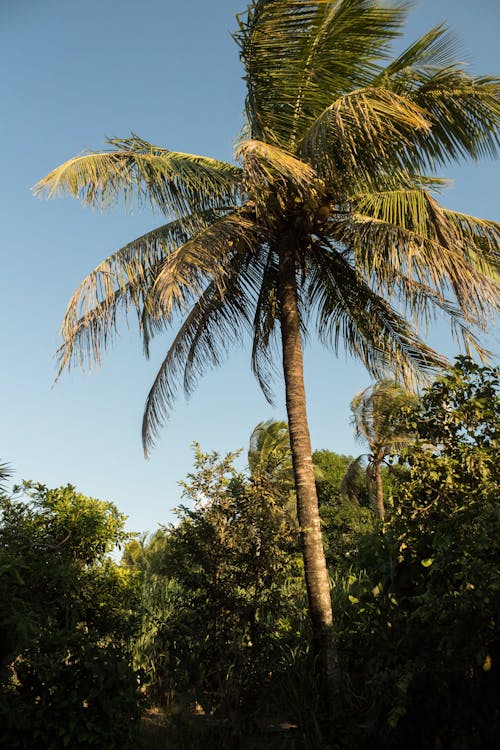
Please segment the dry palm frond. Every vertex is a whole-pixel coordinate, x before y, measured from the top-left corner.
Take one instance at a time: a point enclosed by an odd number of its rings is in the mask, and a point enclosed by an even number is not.
[[[235,154],[243,163],[242,180],[246,193],[254,205],[259,219],[264,223],[273,220],[272,200],[277,199],[279,204],[275,209],[283,209],[292,196],[300,203],[309,203],[314,201],[319,185],[316,173],[310,165],[298,159],[283,149],[255,140],[241,142]]]

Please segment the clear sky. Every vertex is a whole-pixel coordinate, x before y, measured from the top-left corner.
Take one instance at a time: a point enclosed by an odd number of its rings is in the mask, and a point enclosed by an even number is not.
[[[15,479],[30,478],[54,487],[69,482],[88,495],[114,501],[128,517],[130,530],[151,530],[171,519],[170,510],[180,501],[178,483],[192,467],[191,441],[198,440],[205,449],[225,451],[247,446],[251,430],[262,418],[285,418],[281,382],[276,383],[276,408],[269,408],[250,373],[248,350],[233,351],[224,367],[206,376],[188,403],[182,397],[151,459],[143,459],[140,436],[143,403],[169,340],[157,341],[150,362],[144,360],[133,325],[124,331],[100,369],[86,375],[74,370],[51,388],[55,373],[54,352],[58,345],[58,330],[69,296],[80,281],[103,257],[163,221],[160,215],[126,214],[120,207],[107,214],[93,213],[71,198],[48,202],[33,198],[29,188],[55,166],[87,148],[102,148],[104,136],[126,136],[132,131],[160,146],[229,160],[242,122],[244,91],[237,49],[229,34],[235,29],[235,13],[244,10],[244,0],[33,0],[0,0],[0,47],[1,221],[0,323],[1,327],[0,406],[0,461],[8,461],[16,471]],[[337,360],[312,342],[306,351],[306,380],[313,447],[357,454],[349,421],[349,402],[356,392],[371,382],[364,370],[352,361]],[[420,0],[410,17],[406,43],[444,19],[456,30],[471,68],[476,73],[500,73],[499,41],[500,7],[496,0]],[[456,181],[442,201],[451,208],[499,220],[497,165],[483,163],[448,169],[443,175]],[[439,329],[431,341],[452,356],[454,351]],[[498,337],[489,342],[498,352]]]

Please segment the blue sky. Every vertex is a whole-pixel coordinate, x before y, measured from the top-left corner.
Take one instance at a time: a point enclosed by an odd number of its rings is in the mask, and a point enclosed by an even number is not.
[[[143,401],[169,341],[157,341],[150,362],[144,360],[134,328],[123,327],[120,339],[104,361],[102,368],[87,374],[72,370],[52,388],[59,325],[71,292],[88,272],[109,253],[163,221],[160,215],[127,214],[119,207],[107,214],[93,213],[70,198],[48,202],[35,199],[29,189],[50,169],[87,148],[102,148],[104,136],[127,136],[132,130],[147,140],[175,150],[199,153],[229,160],[242,123],[244,89],[236,47],[229,34],[235,29],[234,14],[244,9],[244,0],[193,0],[183,3],[171,0],[43,0],[4,0],[0,3],[1,111],[0,119],[2,175],[0,203],[2,213],[0,295],[2,362],[0,369],[1,418],[0,427],[0,461],[8,461],[16,471],[15,479],[31,478],[55,487],[70,481],[86,494],[114,501],[128,517],[130,530],[150,530],[171,519],[170,509],[180,501],[178,484],[192,467],[191,441],[198,440],[204,449],[224,451],[246,447],[251,430],[260,419],[285,417],[280,381],[276,385],[276,408],[269,408],[250,373],[248,351],[232,351],[225,366],[204,378],[188,403],[181,397],[166,430],[148,462],[143,459],[140,436]],[[349,402],[356,392],[370,383],[368,375],[352,361],[337,360],[313,343],[306,349],[305,365],[313,446],[348,453],[358,452],[349,423]],[[493,74],[500,71],[499,43],[500,7],[495,0],[420,0],[409,18],[407,42],[444,19],[456,31],[473,72]],[[442,201],[451,208],[498,220],[499,191],[496,164],[484,163],[449,168],[443,174],[455,182]],[[455,351],[439,328],[431,341],[451,356]],[[489,342],[498,352],[498,335]]]

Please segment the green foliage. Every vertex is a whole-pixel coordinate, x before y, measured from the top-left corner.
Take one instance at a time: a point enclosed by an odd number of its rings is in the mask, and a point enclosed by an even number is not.
[[[155,630],[155,643],[149,643],[151,649],[163,652],[163,688],[175,690],[180,700],[200,703],[207,712],[217,711],[227,716],[239,709],[244,701],[248,706],[272,681],[279,664],[279,650],[298,638],[288,619],[293,597],[301,588],[298,563],[292,555],[296,542],[284,509],[270,491],[268,486],[237,473],[233,466],[234,453],[221,458],[217,453],[205,454],[196,445],[195,470],[184,484],[184,496],[193,505],[180,507],[177,511],[179,522],[164,529],[153,575],[145,578],[146,610],[141,646],[144,663],[148,665],[145,633]],[[149,677],[158,680],[158,664],[157,671]]]
[[[456,365],[429,388],[418,406],[406,412],[405,424],[418,438],[402,452],[400,460],[409,463],[408,479],[400,484],[395,511],[382,531],[362,539],[352,569],[337,592],[336,609],[341,618],[341,642],[352,690],[352,698],[371,734],[379,737],[380,747],[441,747],[464,748],[493,746],[500,729],[500,715],[497,702],[500,685],[500,586],[498,574],[500,563],[500,537],[498,491],[499,389],[498,370],[479,366],[467,358],[459,358]]]
[[[325,449],[313,451],[313,461],[315,469],[316,479],[316,484],[320,506],[329,504],[333,504],[346,499],[351,499],[351,496],[347,497],[343,490],[342,483],[347,470],[354,459],[350,456],[340,455]],[[363,476],[359,475],[356,482],[356,490],[354,502],[358,501],[363,504],[367,504],[367,498],[366,483]]]
[[[0,462],[0,495],[1,495],[7,492],[7,486],[6,482],[10,477],[12,473],[10,467],[7,463]]]
[[[316,477],[316,485],[319,499],[326,559],[330,569],[336,569],[339,565],[344,568],[349,565],[349,558],[357,551],[358,540],[362,535],[371,532],[374,527],[374,514],[367,506],[368,496],[364,472],[360,469],[351,485],[356,491],[345,494],[343,484],[346,472],[355,463],[351,456],[340,455],[328,450],[315,450],[313,455]]]
[[[350,567],[352,558],[356,556],[363,536],[372,532],[376,523],[376,517],[370,508],[357,506],[345,500],[337,504],[322,507],[321,514],[323,525],[323,535],[327,562],[331,570],[345,570]]]
[[[132,669],[127,644],[135,629],[133,577],[118,568],[106,554],[127,538],[123,530],[124,519],[112,504],[83,496],[70,485],[52,490],[38,484],[24,483],[17,497],[0,499],[0,623],[2,650],[0,720],[3,730],[0,736],[0,746],[13,750],[57,750],[64,748],[124,748],[132,741],[139,708],[137,676]]]

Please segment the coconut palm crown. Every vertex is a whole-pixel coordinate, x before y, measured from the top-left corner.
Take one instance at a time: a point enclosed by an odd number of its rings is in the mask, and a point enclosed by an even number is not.
[[[388,378],[378,381],[371,386],[359,392],[351,402],[352,422],[357,440],[368,445],[366,473],[368,484],[368,494],[374,510],[380,519],[384,520],[385,510],[382,481],[382,466],[387,456],[396,454],[415,438],[410,431],[402,426],[398,419],[402,409],[416,404],[417,397],[407,392],[401,385]],[[350,464],[343,482],[344,490],[352,493],[353,484],[359,473],[365,454],[362,454]]]
[[[115,333],[119,316],[135,310],[147,354],[150,338],[174,324],[178,328],[149,394],[142,427],[145,450],[150,450],[173,404],[179,384],[189,394],[206,368],[218,365],[232,345],[248,333],[252,342],[252,367],[268,399],[278,345],[281,350],[307,584],[316,645],[332,641],[331,609],[314,483],[302,371],[302,338],[314,326],[322,342],[336,351],[342,346],[362,361],[376,379],[389,370],[409,382],[426,375],[445,361],[419,338],[414,324],[425,324],[443,313],[466,348],[484,353],[476,335],[498,307],[498,224],[445,209],[435,198],[446,182],[435,176],[439,168],[460,158],[495,157],[499,142],[500,88],[498,78],[470,76],[455,63],[455,45],[443,25],[433,29],[391,60],[390,43],[401,34],[407,12],[405,3],[384,5],[374,0],[254,0],[239,20],[235,37],[244,66],[247,87],[245,136],[235,151],[235,164],[159,148],[135,136],[108,140],[108,150],[76,157],[54,170],[37,185],[36,191],[52,196],[66,191],[94,206],[105,206],[120,197],[147,202],[164,213],[167,223],[115,252],[88,275],[72,296],[62,325],[61,368],[98,362]],[[339,676],[333,647],[325,646],[328,681],[339,689]]]

